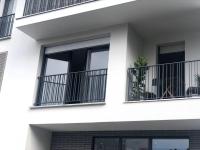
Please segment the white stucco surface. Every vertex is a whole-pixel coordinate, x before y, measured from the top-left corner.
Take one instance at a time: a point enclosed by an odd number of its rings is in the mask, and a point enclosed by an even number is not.
[[[150,34],[147,36],[138,31],[135,27],[132,21],[132,17],[127,19],[124,24],[119,25],[112,22],[112,26],[108,26],[96,29],[82,31],[72,34],[67,34],[61,37],[49,37],[45,39],[37,41],[19,30],[16,26],[22,26],[31,23],[32,20],[30,16],[27,23],[22,19],[16,20],[13,29],[13,33],[11,39],[4,40],[0,40],[0,52],[8,51],[8,57],[5,70],[3,82],[0,94],[0,116],[1,120],[0,127],[0,148],[6,150],[47,150],[50,139],[51,133],[48,131],[28,126],[31,125],[38,126],[52,130],[60,127],[63,130],[78,130],[82,129],[89,130],[87,125],[91,124],[91,129],[98,130],[106,130],[114,121],[116,129],[126,129],[124,128],[145,130],[146,129],[159,129],[159,124],[166,125],[165,129],[175,130],[184,129],[192,130],[193,129],[200,129],[200,98],[192,99],[165,101],[144,102],[136,103],[124,103],[127,99],[127,68],[133,67],[133,63],[136,58],[141,55],[146,56],[150,65],[156,64],[156,48],[158,44],[181,41],[185,41],[185,60],[192,60],[200,59],[200,33],[198,28],[195,32],[162,34],[158,36],[153,36]],[[37,87],[37,76],[40,75],[42,47],[45,46],[62,44],[101,36],[103,35],[109,35],[110,44],[108,70],[106,97],[104,105],[91,105],[68,107],[45,108],[31,109],[35,100]],[[39,15],[32,21],[39,22],[45,21],[42,19],[50,19],[62,17],[64,13],[70,10],[62,10],[54,13],[53,17],[51,12],[44,15]],[[107,0],[102,0],[98,6],[92,7],[98,3],[91,4],[91,10],[104,5],[108,7],[112,4],[118,4],[127,2],[132,0],[121,1],[111,0],[108,3]],[[24,4],[24,0],[18,0],[17,9],[16,14],[18,18],[22,16],[22,12]],[[85,11],[89,7],[79,6],[83,8],[78,11],[75,7],[70,9],[74,13]],[[162,31],[156,30],[157,34],[165,30],[161,27]],[[45,141],[43,137],[48,137]],[[195,119],[195,128],[193,123]],[[148,28],[144,28],[146,32]],[[184,122],[185,124],[179,128]],[[38,31],[32,31],[33,33]]]

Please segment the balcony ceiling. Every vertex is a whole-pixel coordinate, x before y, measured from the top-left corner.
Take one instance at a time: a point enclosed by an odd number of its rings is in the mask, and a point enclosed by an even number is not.
[[[57,37],[80,32],[102,28],[113,25],[126,23],[130,23],[140,35],[144,38],[148,38],[162,34],[168,33],[185,32],[193,32],[200,31],[200,0],[137,0],[135,1],[130,1],[126,3],[107,7],[103,8],[99,8],[95,10],[86,11],[81,13],[77,13],[61,17],[57,17],[51,18],[50,15],[55,16],[54,14],[60,13],[61,14],[74,8],[73,7],[51,12],[38,15],[30,17],[17,19],[16,25],[18,29],[24,32],[33,38],[37,40]],[[82,6],[76,6],[78,10],[82,7],[91,7],[101,1],[103,2],[105,0],[101,0],[96,2],[85,4]]]

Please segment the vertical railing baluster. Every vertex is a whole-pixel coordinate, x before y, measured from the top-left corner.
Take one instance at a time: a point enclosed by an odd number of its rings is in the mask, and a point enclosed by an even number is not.
[[[14,18],[15,15],[13,14],[9,15],[0,17],[0,38],[3,38],[11,36],[13,26]]]
[[[24,8],[23,16],[26,16],[34,14],[41,13],[43,12],[52,10],[57,9],[64,7],[67,7],[80,4],[93,1],[97,1],[95,0],[26,0]]]

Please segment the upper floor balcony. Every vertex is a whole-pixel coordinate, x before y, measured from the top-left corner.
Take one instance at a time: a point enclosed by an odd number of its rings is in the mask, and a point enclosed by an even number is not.
[[[95,1],[97,0],[26,0],[24,10],[23,16],[27,16],[39,14],[60,9],[61,9],[74,6],[83,4]]]
[[[135,0],[117,0],[119,1],[113,0],[25,0],[19,2],[18,7],[17,16],[16,27],[30,36],[36,40],[45,39],[63,36],[79,32],[83,32],[88,30],[92,30],[104,27],[115,25],[122,22],[123,17],[117,18],[112,18],[113,14],[121,12],[127,16],[131,13],[132,8],[130,6],[135,6]],[[126,11],[128,6],[128,12],[123,12],[125,9]],[[112,21],[109,19],[111,18],[115,19]]]
[[[197,18],[199,4],[196,0],[188,1],[173,0],[168,1],[152,0],[92,0],[56,0],[37,0],[39,1],[33,0],[23,0],[18,3],[16,27],[30,36],[36,40],[52,38],[65,36],[71,34],[83,32],[90,30],[94,30],[120,24],[130,23],[135,27],[145,32],[144,28],[147,29],[157,27],[157,30],[161,31],[163,29],[167,30],[172,29],[178,28],[177,24],[181,24],[194,29],[198,24],[192,24]],[[187,23],[187,19],[183,20],[179,19],[187,16],[191,21]],[[171,26],[167,26],[163,22],[168,22]]]

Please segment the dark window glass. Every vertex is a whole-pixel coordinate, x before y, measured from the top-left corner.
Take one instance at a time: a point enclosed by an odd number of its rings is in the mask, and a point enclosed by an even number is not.
[[[94,150],[119,150],[119,138],[96,138],[95,141],[95,145]]]
[[[123,149],[121,150],[149,150],[149,140],[147,139],[137,139],[131,138],[133,139],[129,138],[131,139],[124,139],[123,142]]]
[[[187,139],[153,139],[152,144],[152,150],[189,150],[189,140]]]

